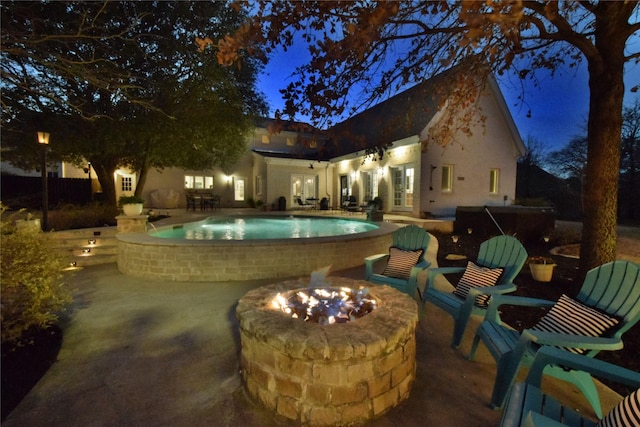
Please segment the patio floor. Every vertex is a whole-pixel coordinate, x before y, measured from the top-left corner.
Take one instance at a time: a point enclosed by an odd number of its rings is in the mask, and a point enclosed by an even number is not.
[[[114,263],[84,268],[72,280],[77,299],[63,326],[64,340],[57,361],[6,420],[3,426],[165,426],[201,425],[265,427],[292,425],[273,416],[247,398],[238,371],[239,335],[235,312],[235,304],[247,291],[273,281],[188,283],[144,280],[121,275]],[[417,328],[417,373],[409,399],[382,417],[366,424],[371,426],[424,425],[480,427],[498,425],[501,413],[487,407],[495,374],[495,363],[481,345],[475,362],[466,360],[473,332],[479,321],[473,320],[461,348],[455,351],[449,347],[453,324],[451,318],[439,309],[429,305]],[[587,414],[593,414],[583,397],[569,385],[545,380],[544,387]],[[607,387],[601,387],[602,408],[607,411],[619,397]],[[365,271],[363,266],[331,274],[362,279]]]

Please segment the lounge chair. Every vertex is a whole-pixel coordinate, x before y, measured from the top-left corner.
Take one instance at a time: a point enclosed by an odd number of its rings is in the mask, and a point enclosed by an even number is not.
[[[484,343],[497,364],[497,372],[490,404],[495,408],[501,408],[521,366],[530,366],[541,345],[549,345],[593,357],[601,350],[617,350],[623,348],[622,335],[640,320],[640,266],[632,262],[619,260],[602,265],[589,271],[575,300],[564,295],[556,302],[538,299],[496,294],[489,305],[485,319],[478,328],[468,357],[473,360],[479,341]],[[498,312],[500,306],[506,304],[516,306],[547,307],[551,309],[534,327],[518,332],[507,325],[503,325]],[[602,413],[598,394],[590,374],[579,370],[567,370],[553,366],[548,366],[545,373],[576,385],[588,399],[597,415],[601,417]]]
[[[544,346],[537,352],[525,382],[515,384],[508,398],[501,420],[500,427],[545,427],[562,426],[585,427],[597,426],[596,422],[586,418],[575,410],[562,404],[555,398],[542,392],[540,388],[545,368],[549,366],[558,366],[564,369],[585,371],[596,377],[632,387],[637,390],[629,395],[609,412],[598,425],[606,426],[615,425],[632,426],[640,424],[640,403],[638,395],[640,387],[640,373],[600,360],[572,353],[552,347]],[[616,421],[610,423],[608,418]]]
[[[365,258],[365,280],[378,284],[385,284],[393,287],[414,297],[418,287],[417,282],[418,273],[429,267],[430,263],[425,258],[431,237],[423,228],[413,225],[409,225],[396,230],[393,235],[393,242],[388,254],[377,254]],[[385,269],[380,275],[374,272],[375,263],[387,260]]]
[[[454,318],[454,330],[451,345],[455,348],[459,347],[471,314],[485,315],[488,300],[491,295],[508,293],[517,290],[513,281],[520,271],[527,259],[527,252],[521,243],[515,238],[511,236],[496,236],[482,243],[475,263],[468,263],[467,267],[441,267],[427,270],[427,278],[424,291],[422,296],[423,304],[430,303],[444,310]],[[440,290],[435,287],[436,276],[464,272],[463,276],[453,292]]]

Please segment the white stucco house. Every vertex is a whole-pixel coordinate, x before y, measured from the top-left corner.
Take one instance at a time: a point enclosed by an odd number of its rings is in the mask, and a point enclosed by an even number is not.
[[[222,207],[245,207],[249,199],[258,200],[278,210],[280,198],[285,197],[287,209],[296,208],[298,197],[302,200],[327,198],[330,207],[339,207],[350,195],[360,204],[377,197],[382,198],[385,212],[396,212],[415,217],[453,216],[457,206],[510,205],[515,197],[517,159],[525,153],[525,147],[495,79],[490,78],[480,98],[482,118],[469,135],[457,130],[452,138],[453,142],[443,147],[435,141],[428,141],[430,127],[436,126],[443,113],[437,113],[432,93],[435,85],[446,84],[446,73],[407,90],[325,131],[320,131],[303,123],[279,123],[274,131],[275,120],[265,119],[260,122],[247,142],[247,154],[235,165],[224,172],[220,169],[201,171],[170,169],[150,172],[143,196],[150,201],[152,192],[161,190],[179,193],[178,207],[186,207],[185,193],[192,189],[208,190],[220,196]],[[381,143],[390,145],[383,158],[374,160],[364,155],[365,147]],[[134,185],[126,188],[135,188],[135,175],[128,174]]]
[[[221,207],[246,207],[252,199],[274,209],[284,208],[296,209],[298,199],[319,205],[319,201],[326,197],[325,207],[339,208],[346,199],[351,198],[358,204],[364,204],[375,197],[382,198],[384,211],[419,217],[440,217],[453,216],[457,206],[509,206],[515,197],[517,159],[525,153],[525,148],[499,88],[494,79],[490,77],[479,99],[481,120],[471,130],[471,135],[461,131],[453,131],[451,142],[445,146],[430,140],[430,131],[447,112],[456,115],[456,111],[437,111],[434,90],[439,85],[446,85],[449,71],[413,87],[327,130],[318,130],[307,124],[261,119],[247,142],[247,151],[237,164],[208,170],[187,170],[176,168],[149,171],[143,193],[146,208],[187,208],[187,193],[198,191],[219,195]],[[132,194],[137,184],[136,173],[122,168],[114,174],[117,196]],[[380,160],[364,156],[366,147],[385,144],[389,147]],[[61,164],[60,177],[86,177],[88,172]],[[94,190],[99,190],[97,180],[93,179]]]

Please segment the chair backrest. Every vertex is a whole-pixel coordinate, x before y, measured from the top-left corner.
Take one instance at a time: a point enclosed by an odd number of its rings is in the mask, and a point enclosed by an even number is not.
[[[497,283],[498,285],[512,282],[519,273],[526,261],[528,256],[527,252],[522,244],[516,238],[506,235],[500,235],[492,238],[482,243],[480,247],[477,262],[480,265],[487,267],[494,268],[500,267],[504,269]]]
[[[430,236],[428,232],[422,228],[415,225],[407,225],[409,226],[402,227],[393,233],[393,246],[394,246],[403,250],[412,251],[419,249],[423,249],[423,253],[418,262],[422,262],[425,258],[430,240]]]
[[[640,320],[640,266],[630,261],[620,260],[604,264],[587,272],[583,285],[576,299],[589,306],[595,307],[620,320],[620,327],[615,329],[615,336],[620,336]]]

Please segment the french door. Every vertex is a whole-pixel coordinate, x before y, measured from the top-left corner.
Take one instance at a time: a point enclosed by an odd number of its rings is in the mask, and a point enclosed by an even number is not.
[[[411,165],[404,165],[406,166],[392,167],[391,170],[391,176],[393,188],[393,207],[397,209],[408,209],[413,207],[414,197],[414,178],[415,168]]]

